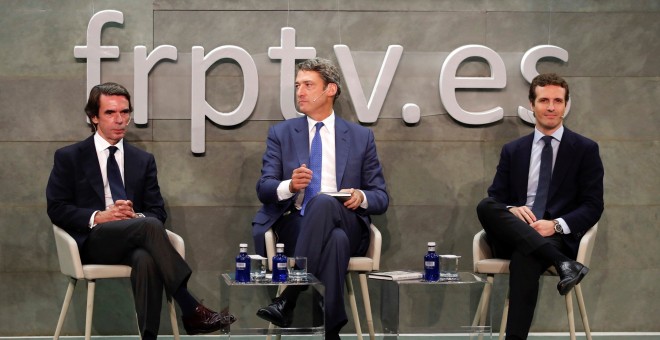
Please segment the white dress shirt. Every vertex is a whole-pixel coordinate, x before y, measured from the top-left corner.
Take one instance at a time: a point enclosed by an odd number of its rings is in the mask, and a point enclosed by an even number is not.
[[[546,143],[541,139],[545,135],[537,129],[535,129],[531,153],[528,177],[527,195],[526,206],[532,209],[535,199],[536,193],[538,186],[542,150]],[[562,124],[551,136],[553,137],[551,144],[553,153],[552,164],[553,171],[560,143],[563,136],[564,128]],[[562,218],[557,218],[565,234],[570,233],[570,229],[566,223]]]
[[[336,192],[342,188],[337,188],[335,140],[335,114],[334,111],[326,119],[322,121],[324,125],[320,128],[320,135],[322,143],[322,166],[321,185],[320,192]],[[278,198],[280,201],[288,199],[296,194],[289,191],[289,187],[291,180],[286,180],[281,182],[277,189]],[[311,144],[316,131],[315,121],[307,116],[309,136],[309,147],[311,150]],[[304,196],[304,188],[296,199],[295,205],[297,209],[301,209]],[[364,199],[360,206],[365,209],[368,207],[366,195],[360,190]]]
[[[94,136],[94,142],[98,160],[103,180],[105,203],[106,208],[114,204],[111,193],[107,173],[107,163],[109,155],[109,148],[111,144],[101,137],[97,132]],[[115,153],[115,158],[119,167],[123,183],[124,181],[124,161],[123,138],[115,145],[118,149]],[[98,211],[96,211],[91,216],[89,224],[90,228],[94,227],[94,220],[95,216]]]

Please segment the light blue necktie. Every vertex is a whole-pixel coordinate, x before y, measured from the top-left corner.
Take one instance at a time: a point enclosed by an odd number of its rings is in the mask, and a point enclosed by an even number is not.
[[[306,206],[309,201],[319,193],[321,186],[322,162],[322,142],[320,134],[320,128],[324,125],[321,121],[315,124],[316,130],[315,134],[312,140],[310,151],[310,155],[308,167],[313,173],[311,181],[307,188],[305,188],[304,197],[302,206],[301,215],[304,215]]]
[[[544,136],[542,138],[545,144],[542,150],[540,167],[538,185],[532,211],[538,220],[543,219],[546,207],[552,173],[552,166],[553,152],[551,142],[553,138],[552,136]]]
[[[109,152],[109,156],[107,162],[107,175],[113,202],[120,200],[126,200],[127,196],[121,176],[120,170],[117,162],[115,156],[115,152],[119,149],[115,146],[111,146],[108,148]]]

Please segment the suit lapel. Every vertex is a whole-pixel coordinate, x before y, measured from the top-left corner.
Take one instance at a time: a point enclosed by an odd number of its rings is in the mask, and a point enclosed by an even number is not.
[[[527,190],[529,178],[528,179],[531,157],[531,152],[534,133],[525,136],[517,146],[516,153],[513,158],[516,163],[516,165],[512,167],[516,172],[513,176],[513,178],[519,178],[519,181],[515,181],[516,184],[515,189],[515,197],[524,205],[527,199]]]
[[[293,143],[298,160],[299,164],[300,165],[309,163],[309,134],[307,120],[306,116],[302,116],[304,117],[297,118],[297,120],[293,122],[292,135]]]
[[[340,190],[343,177],[346,167],[348,159],[350,144],[350,138],[348,124],[342,119],[336,116],[335,121],[335,147],[336,167],[336,171],[337,189]]]
[[[103,180],[94,142],[93,136],[85,140],[80,149],[80,155],[77,157],[81,160],[82,168],[94,192],[98,195],[102,202],[105,202],[105,198]],[[91,158],[90,155],[94,155]]]
[[[552,174],[548,197],[548,201],[549,203],[560,186],[561,182],[565,179],[573,160],[575,138],[573,132],[564,127],[564,132],[559,147]]]
[[[127,199],[133,201],[135,196],[134,193],[134,189],[136,186],[134,182],[135,179],[138,178],[137,154],[135,151],[135,149],[124,140],[124,184],[127,196]]]

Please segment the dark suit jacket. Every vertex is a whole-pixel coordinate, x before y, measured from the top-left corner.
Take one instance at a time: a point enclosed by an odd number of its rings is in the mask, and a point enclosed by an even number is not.
[[[264,204],[253,219],[253,235],[257,253],[265,256],[264,234],[294,203],[297,196],[279,203],[277,195],[277,188],[281,181],[290,179],[294,169],[309,163],[309,135],[307,117],[301,117],[282,122],[269,129],[263,161],[262,174],[256,185],[258,198]],[[370,214],[383,214],[388,207],[389,201],[381,166],[377,155],[375,141],[372,131],[357,124],[348,122],[336,116],[335,125],[335,145],[337,189],[354,188],[363,190],[368,200],[368,209],[357,208],[358,213],[367,226],[371,223]]]
[[[54,165],[50,175],[46,191],[47,201],[47,212],[53,224],[57,225],[65,230],[77,240],[77,244],[81,247],[90,231],[88,226],[90,218],[94,211],[105,209],[105,203],[103,181],[95,146],[93,135],[83,141],[57,150],[54,157]],[[133,202],[134,211],[142,213],[147,216],[154,217],[165,223],[167,215],[164,209],[164,202],[158,185],[156,164],[153,155],[131,145],[124,140],[124,178],[127,198]]]
[[[558,218],[563,218],[570,228],[572,233],[563,236],[563,240],[576,253],[579,246],[579,241],[587,230],[595,224],[600,218],[604,208],[603,195],[603,183],[604,171],[597,143],[564,127],[564,131],[557,155],[552,175],[546,211],[543,218],[551,220]],[[500,160],[494,180],[488,191],[489,196],[506,205],[517,206],[525,205],[527,197],[527,188],[531,151],[534,133],[508,143],[504,146],[501,153]]]

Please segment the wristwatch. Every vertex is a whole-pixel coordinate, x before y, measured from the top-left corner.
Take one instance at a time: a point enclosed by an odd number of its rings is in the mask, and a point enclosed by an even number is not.
[[[563,234],[563,229],[561,225],[558,220],[553,220],[554,224],[554,229],[556,233]]]

